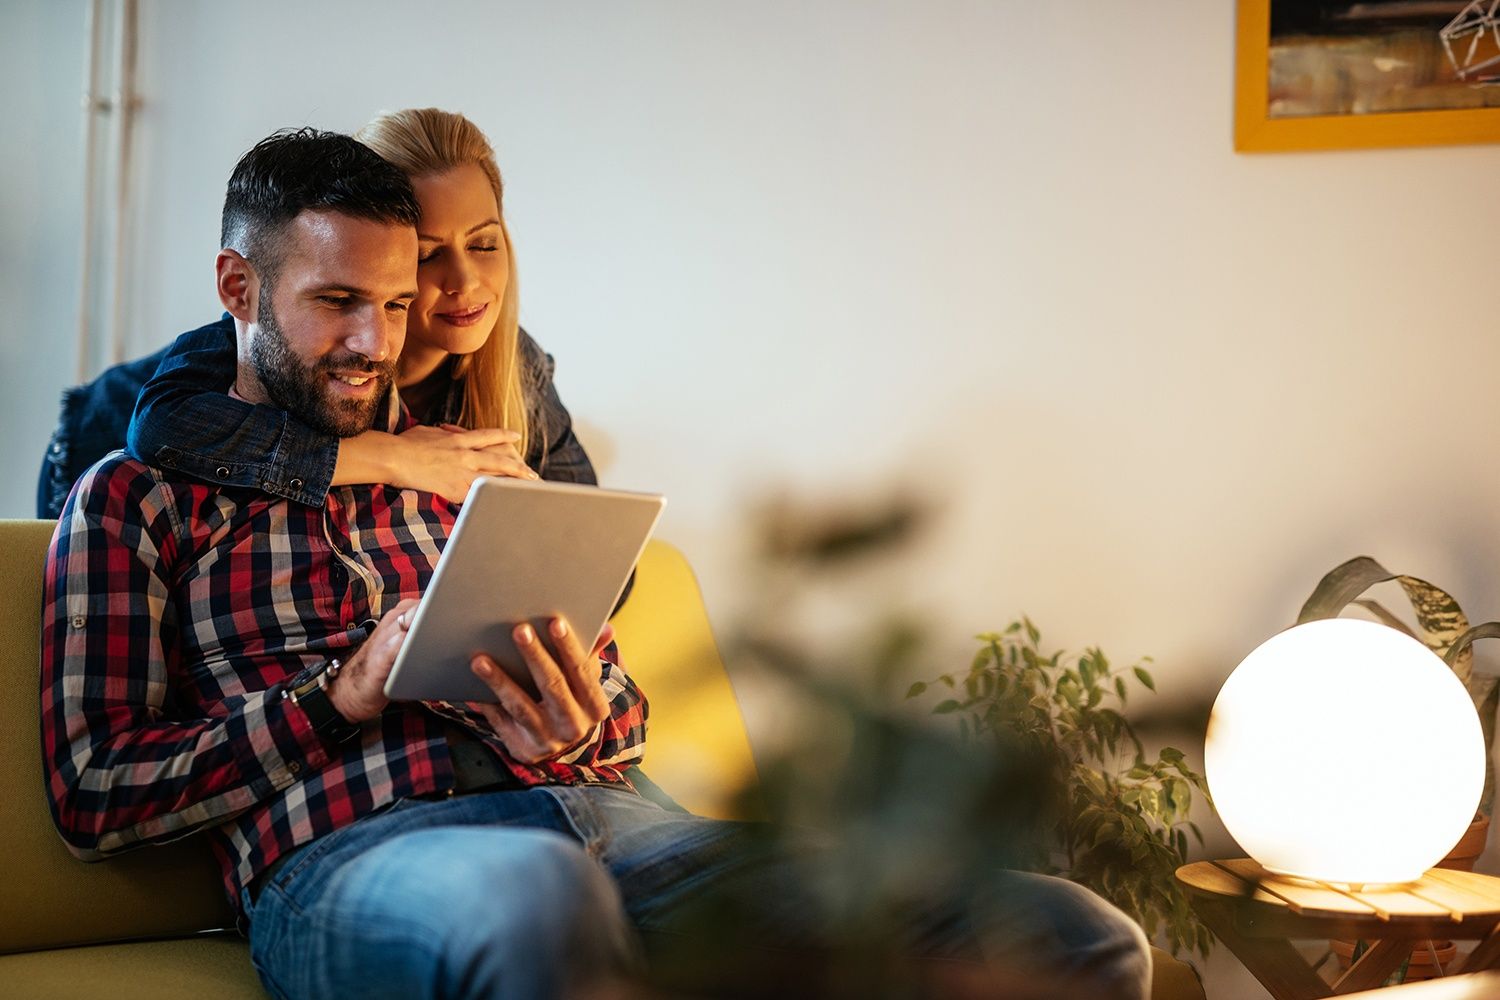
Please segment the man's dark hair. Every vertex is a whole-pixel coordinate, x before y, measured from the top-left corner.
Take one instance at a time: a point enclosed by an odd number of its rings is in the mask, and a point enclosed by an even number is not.
[[[239,160],[228,182],[221,224],[221,247],[235,249],[255,266],[265,282],[270,283],[281,261],[281,237],[287,225],[302,212],[311,209],[332,210],[371,221],[416,225],[419,209],[410,182],[401,171],[351,136],[304,127],[300,129],[283,129],[260,141]]]

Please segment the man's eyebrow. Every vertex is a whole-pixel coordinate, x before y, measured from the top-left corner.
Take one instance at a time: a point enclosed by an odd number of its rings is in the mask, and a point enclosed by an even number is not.
[[[370,290],[356,286],[337,283],[331,283],[324,285],[316,286],[307,290],[305,294],[314,296],[333,292],[337,292],[365,298],[376,298]],[[415,289],[400,292],[390,298],[415,298],[418,293]]]
[[[472,235],[482,229],[493,226],[499,226],[501,221],[497,218],[492,218],[479,223],[471,227],[463,234],[465,238]],[[426,241],[439,242],[440,238],[436,236],[425,234],[418,232],[418,237],[419,241]]]

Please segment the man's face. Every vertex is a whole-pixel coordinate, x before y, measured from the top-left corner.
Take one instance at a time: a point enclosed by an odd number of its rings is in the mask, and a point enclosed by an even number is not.
[[[271,281],[262,281],[255,322],[249,325],[248,366],[242,365],[237,388],[248,400],[273,403],[318,430],[341,437],[354,436],[371,428],[380,403],[394,381],[395,361],[404,340],[408,306],[416,293],[417,240],[413,227],[369,221],[329,211],[307,211],[295,218],[284,237],[281,261]]]

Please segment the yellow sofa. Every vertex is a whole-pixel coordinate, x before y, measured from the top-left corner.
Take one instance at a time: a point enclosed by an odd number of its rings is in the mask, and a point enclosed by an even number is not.
[[[216,1000],[265,1000],[241,937],[229,930],[234,920],[221,888],[217,869],[200,837],[130,852],[98,864],[81,864],[67,852],[52,825],[44,796],[39,753],[37,674],[42,570],[53,524],[45,521],[0,521],[0,840],[0,995],[9,999],[99,997],[149,1000],[212,997]],[[677,549],[652,541],[638,568],[634,591],[615,623],[632,671],[652,700],[650,775],[689,809],[707,815],[731,815],[733,791],[756,779],[749,743],[690,568]],[[1156,999],[1203,997],[1189,968],[1156,952]]]

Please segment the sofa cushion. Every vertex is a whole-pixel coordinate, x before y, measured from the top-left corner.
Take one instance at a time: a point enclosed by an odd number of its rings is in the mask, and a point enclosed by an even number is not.
[[[111,1000],[170,1000],[174,998],[212,998],[216,1000],[267,1000],[253,967],[246,942],[234,935],[203,935],[191,938],[78,947],[0,956],[0,983],[4,983],[4,996],[21,1000],[66,997],[107,997]]]

